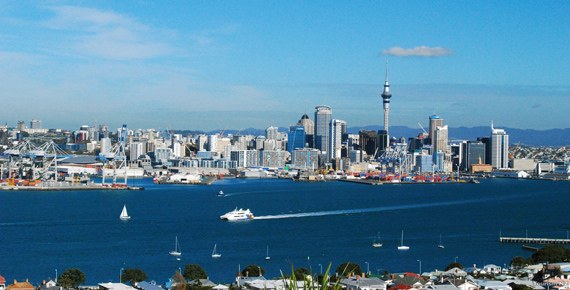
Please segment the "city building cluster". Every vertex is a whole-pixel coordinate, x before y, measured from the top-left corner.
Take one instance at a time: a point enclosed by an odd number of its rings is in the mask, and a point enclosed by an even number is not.
[[[116,165],[106,166],[104,161],[122,156],[122,167],[129,167],[126,174],[131,176],[156,175],[158,170],[176,168],[185,169],[192,168],[201,173],[225,174],[231,170],[245,170],[244,175],[254,177],[265,177],[269,170],[315,171],[340,174],[351,173],[421,174],[479,174],[484,173],[505,177],[528,177],[532,175],[550,174],[567,179],[570,172],[570,161],[566,159],[549,160],[539,159],[537,155],[514,156],[509,150],[509,136],[505,130],[496,128],[492,123],[488,136],[482,136],[474,140],[454,140],[450,138],[449,128],[442,117],[435,114],[428,117],[429,130],[408,139],[404,137],[396,138],[389,135],[389,112],[391,95],[386,66],[386,79],[382,96],[384,119],[384,129],[379,131],[362,130],[357,134],[347,134],[347,122],[333,117],[333,108],[325,105],[316,106],[312,120],[306,113],[285,132],[280,132],[278,127],[268,127],[263,135],[224,134],[225,130],[215,134],[198,133],[183,135],[169,130],[159,131],[152,129],[130,129],[125,125],[115,131],[110,131],[107,125],[82,126],[77,130],[43,129],[41,120],[31,120],[29,129],[22,120],[11,130],[6,126],[0,128],[13,143],[5,145],[3,149],[9,149],[23,140],[42,143],[55,138],[63,149],[76,153],[82,153],[99,157],[90,159],[71,159],[63,162],[70,163],[68,168],[60,165],[59,170],[66,170],[70,173],[106,174],[103,167],[115,169]],[[79,166],[91,163],[91,168]]]

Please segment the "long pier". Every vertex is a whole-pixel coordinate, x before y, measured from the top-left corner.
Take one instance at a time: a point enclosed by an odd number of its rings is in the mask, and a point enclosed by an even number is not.
[[[499,242],[502,243],[514,243],[535,244],[570,244],[570,239],[560,239],[538,238],[528,238],[508,237],[500,237]]]

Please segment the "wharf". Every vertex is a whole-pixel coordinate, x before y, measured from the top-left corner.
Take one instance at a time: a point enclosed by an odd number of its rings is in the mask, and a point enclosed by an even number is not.
[[[536,252],[540,249],[538,248],[525,245],[523,245],[522,248],[524,250],[535,252]]]
[[[560,239],[538,238],[528,238],[508,237],[500,237],[499,242],[502,243],[516,243],[537,244],[570,244],[570,239]]]
[[[184,183],[180,182],[174,182],[160,181],[156,181],[155,184],[167,184],[186,185],[210,185],[214,183],[218,178],[215,176],[205,176],[204,179],[199,182],[193,182],[187,183],[189,182]]]
[[[337,179],[337,181],[349,182],[362,184],[373,185],[381,185],[388,184],[392,185],[403,184],[445,184],[468,183],[478,183],[478,181],[476,180],[467,180],[461,179],[457,181],[434,182],[429,182],[407,181],[401,181],[397,182],[385,181],[370,179]]]
[[[80,186],[82,185],[74,186],[0,186],[0,190],[7,191],[81,191],[104,190],[144,190],[144,187],[109,187],[103,186],[100,184],[95,185],[90,185]]]

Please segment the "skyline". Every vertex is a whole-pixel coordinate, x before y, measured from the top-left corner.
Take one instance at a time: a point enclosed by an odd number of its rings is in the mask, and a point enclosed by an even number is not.
[[[31,1],[8,1],[0,4],[0,24],[5,28],[0,35],[0,90],[3,96],[2,123],[40,119],[45,128],[73,128],[97,122],[115,128],[126,122],[130,128],[166,128],[204,130],[294,125],[304,113],[312,117],[316,105],[332,106],[334,119],[345,120],[349,126],[383,125],[382,94],[385,77],[385,63],[388,58],[391,91],[390,126],[426,127],[428,116],[436,112],[452,127],[490,125],[540,130],[570,127],[565,113],[570,109],[569,55],[566,51],[570,44],[566,35],[570,22],[564,12],[570,10],[569,2],[520,2],[434,3],[361,1],[354,3],[333,2],[325,7],[311,2],[296,1],[285,4],[270,2],[179,2],[163,5],[140,1],[115,2],[51,1],[38,4]]]

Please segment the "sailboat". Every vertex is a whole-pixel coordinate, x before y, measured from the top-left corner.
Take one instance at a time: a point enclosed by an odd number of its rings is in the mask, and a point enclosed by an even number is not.
[[[440,236],[440,241],[437,247],[443,249],[444,247],[441,242],[441,233]]]
[[[177,237],[176,235],[175,242],[175,250],[168,253],[171,255],[176,256],[180,256],[181,254],[181,252]]]
[[[382,247],[383,244],[382,243],[380,238],[380,234],[378,232],[378,236],[375,239],[373,243],[373,247]]]
[[[270,258],[268,250],[268,245],[267,247],[267,253],[265,259],[266,260],[270,260]]]
[[[215,244],[212,254],[212,257],[215,258],[221,257],[221,254],[220,254],[216,252],[216,248],[217,244]]]
[[[398,250],[409,250],[409,247],[408,246],[404,246],[403,244],[403,240],[404,230],[402,230],[401,244],[402,245],[398,246]]]
[[[130,216],[128,216],[126,206],[125,204],[120,215],[120,219],[122,220],[126,220],[130,219]]]

